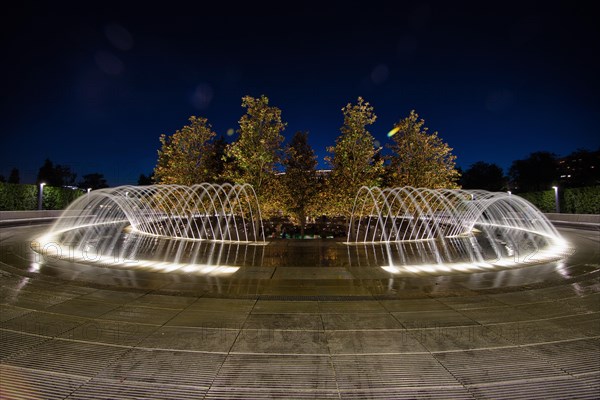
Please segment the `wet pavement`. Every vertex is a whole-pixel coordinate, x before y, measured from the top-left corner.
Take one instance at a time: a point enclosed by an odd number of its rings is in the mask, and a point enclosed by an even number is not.
[[[371,253],[359,259],[349,255],[346,247],[334,241],[319,240],[312,243],[284,241],[246,255],[258,266],[189,273],[160,271],[140,266],[112,268],[91,262],[84,264],[31,252],[31,239],[37,237],[44,227],[0,228],[0,277],[1,397],[58,399],[121,398],[247,399],[252,398],[326,399],[417,398],[597,398],[600,391],[600,235],[596,232],[561,229],[575,252],[564,260],[519,268],[477,272],[397,276],[380,268]]]

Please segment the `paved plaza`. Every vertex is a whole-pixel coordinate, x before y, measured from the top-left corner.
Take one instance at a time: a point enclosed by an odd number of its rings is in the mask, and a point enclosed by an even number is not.
[[[600,237],[598,231],[560,230],[576,251],[563,261],[520,268],[467,274],[396,276],[381,269],[349,264],[334,249],[341,244],[318,240],[311,245],[290,240],[279,246],[281,254],[270,253],[257,268],[242,268],[228,276],[170,273],[34,259],[29,240],[44,229],[42,225],[0,228],[1,333],[1,398],[64,399],[270,399],[408,399],[599,398],[600,386]],[[285,262],[296,252],[314,261],[313,265],[293,265]]]

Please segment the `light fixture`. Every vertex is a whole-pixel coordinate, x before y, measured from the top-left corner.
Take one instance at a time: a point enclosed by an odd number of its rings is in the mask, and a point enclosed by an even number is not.
[[[43,182],[39,184],[38,201],[38,210],[42,210],[43,206],[43,187],[47,184]]]

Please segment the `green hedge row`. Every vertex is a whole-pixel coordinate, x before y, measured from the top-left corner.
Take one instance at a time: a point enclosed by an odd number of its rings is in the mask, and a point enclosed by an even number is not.
[[[556,212],[555,201],[555,194],[553,189],[549,191],[535,192],[524,193],[520,193],[519,196],[527,200],[543,212],[548,213],[552,213]]]
[[[0,210],[4,211],[11,210],[38,210],[38,185],[18,184],[0,183]],[[64,209],[70,203],[84,193],[82,190],[59,187],[51,187],[45,186],[43,190],[43,209],[48,210],[53,210]]]
[[[561,212],[564,212],[578,214],[600,214],[600,186],[595,186],[591,187],[587,187],[568,189],[564,190],[564,198],[563,205],[565,210]]]
[[[590,187],[559,189],[560,212],[564,213],[583,214],[600,214],[600,185]],[[0,210],[36,210],[38,206],[38,185],[0,183]],[[52,187],[44,186],[43,209],[48,210],[64,209],[74,200],[85,193],[83,190],[58,187]],[[555,200],[554,189],[549,191],[522,193],[518,195],[529,201],[543,212],[555,213]]]
[[[590,187],[559,189],[559,201],[561,213],[578,214],[600,214],[600,186],[593,186]],[[543,212],[552,213],[556,211],[555,204],[555,194],[553,189],[548,191],[538,192],[520,193],[519,195],[533,204]]]

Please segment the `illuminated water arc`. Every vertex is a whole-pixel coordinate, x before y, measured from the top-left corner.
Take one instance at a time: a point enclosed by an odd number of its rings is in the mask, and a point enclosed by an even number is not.
[[[235,273],[241,266],[246,264],[246,256],[254,260],[266,244],[261,213],[256,194],[250,185],[212,184],[205,183],[191,186],[172,185],[124,186],[93,191],[80,197],[69,206],[49,231],[36,240],[41,244],[36,251],[44,256],[55,247],[64,253],[59,257],[50,257],[58,260],[101,265],[116,268],[145,269],[150,271],[189,273],[204,275],[226,275]],[[132,258],[137,262],[123,262]]]
[[[265,242],[262,219],[256,194],[250,185],[212,184],[205,183],[191,186],[175,185],[125,186],[93,191],[79,198],[68,207],[64,214],[71,217],[59,219],[50,232],[62,232],[86,226],[95,226],[126,221],[131,228],[139,233],[160,237],[194,240],[210,240],[230,242]]]
[[[540,261],[558,258],[564,254],[562,247],[565,242],[547,218],[529,202],[517,196],[510,196],[504,192],[496,193],[479,190],[467,190],[433,189],[406,187],[392,188],[362,187],[356,195],[345,243],[355,245],[381,245],[387,260],[384,267],[389,267],[389,272],[399,266],[405,271],[423,271],[433,268],[468,270],[464,265],[483,266],[520,265],[524,263],[505,261],[515,255],[538,254],[530,259]]]
[[[169,273],[188,273],[213,276],[225,276],[236,273],[241,266],[261,266],[266,243],[259,204],[253,189],[248,185],[228,185],[201,184],[189,187],[176,185],[160,185],[141,187],[128,186],[94,191],[75,201],[40,242],[45,243],[74,244],[78,257],[73,258],[73,262],[96,263],[116,268],[128,268]],[[346,239],[348,258],[348,265],[360,264],[393,274],[443,274],[455,272],[465,273],[515,267],[562,258],[569,247],[540,211],[519,196],[479,191],[418,189],[409,187],[384,189],[362,187],[356,196]],[[96,254],[99,258],[91,260],[87,254]],[[139,263],[122,262],[126,259],[135,259]]]

